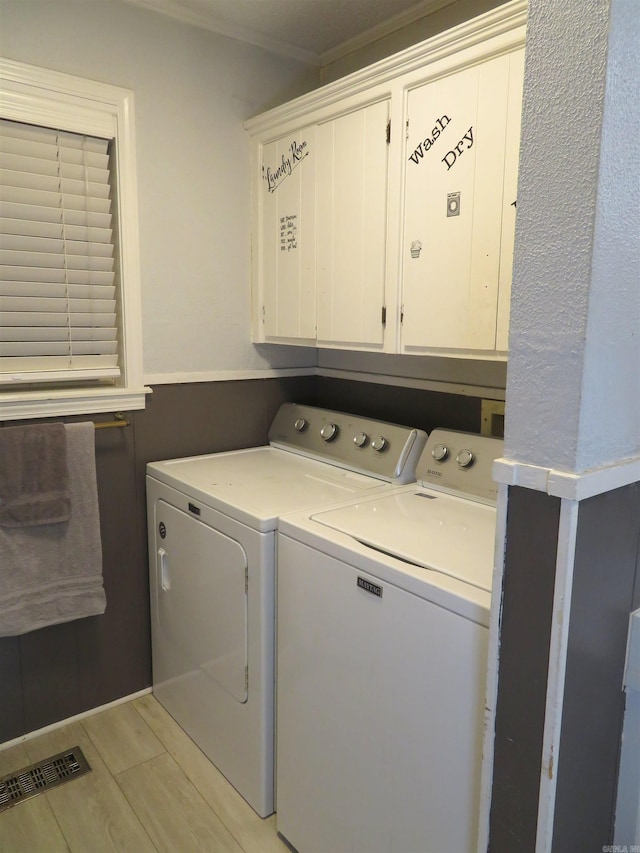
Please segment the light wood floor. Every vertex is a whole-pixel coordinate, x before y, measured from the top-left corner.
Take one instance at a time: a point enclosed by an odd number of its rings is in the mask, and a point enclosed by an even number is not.
[[[277,836],[274,816],[262,821],[158,703],[152,695],[146,695],[0,752],[0,777],[77,745],[81,748],[93,772],[18,804],[0,815],[0,852],[5,853],[39,853],[116,851],[186,853],[198,851],[240,853],[288,853],[289,849]]]

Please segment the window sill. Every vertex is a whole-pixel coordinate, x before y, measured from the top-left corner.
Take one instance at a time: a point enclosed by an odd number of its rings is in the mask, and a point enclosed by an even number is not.
[[[149,387],[127,389],[120,388],[92,389],[72,389],[74,388],[28,391],[22,390],[18,391],[4,390],[0,391],[0,422],[25,419],[101,413],[111,413],[117,411],[130,411],[144,409],[146,394],[153,392]]]

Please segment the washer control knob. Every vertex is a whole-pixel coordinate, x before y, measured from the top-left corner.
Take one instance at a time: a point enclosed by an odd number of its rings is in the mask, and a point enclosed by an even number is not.
[[[474,453],[467,449],[463,449],[458,452],[456,457],[456,461],[461,468],[467,468],[474,464],[475,458]]]
[[[354,444],[358,447],[364,447],[368,442],[369,438],[367,434],[362,431],[354,436],[353,440]]]
[[[303,432],[306,428],[308,424],[305,418],[299,418],[295,420],[294,426],[295,430],[299,432]]]
[[[374,451],[381,452],[387,447],[387,440],[382,436],[378,436],[372,441],[371,445]]]
[[[443,462],[446,460],[449,454],[449,451],[446,445],[442,444],[437,444],[432,450],[432,456],[436,461]]]
[[[322,427],[321,432],[321,436],[326,442],[330,442],[337,436],[338,432],[338,427],[336,424],[329,422]]]

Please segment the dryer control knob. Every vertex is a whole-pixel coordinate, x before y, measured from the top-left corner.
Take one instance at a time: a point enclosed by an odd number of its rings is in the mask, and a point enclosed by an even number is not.
[[[378,452],[382,452],[387,446],[387,440],[382,436],[378,436],[373,440],[371,445],[374,450]]]
[[[299,432],[303,432],[306,428],[308,424],[305,418],[299,418],[295,420],[294,426],[295,430]]]
[[[362,432],[355,435],[353,439],[354,444],[358,447],[364,447],[368,442],[369,438],[367,434]]]
[[[331,422],[324,425],[321,430],[321,437],[327,442],[331,441],[337,436],[338,432],[338,426]]]
[[[449,455],[449,451],[445,444],[437,444],[432,450],[432,457],[437,461],[445,461]]]
[[[467,468],[474,464],[475,458],[473,452],[467,449],[463,449],[459,451],[456,457],[456,461],[461,468]]]

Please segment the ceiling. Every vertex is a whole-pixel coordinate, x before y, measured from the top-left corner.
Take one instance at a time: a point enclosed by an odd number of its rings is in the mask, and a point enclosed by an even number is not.
[[[454,1],[452,0],[349,0],[125,0],[130,3],[152,10],[314,65],[321,65],[357,47],[372,41]]]

